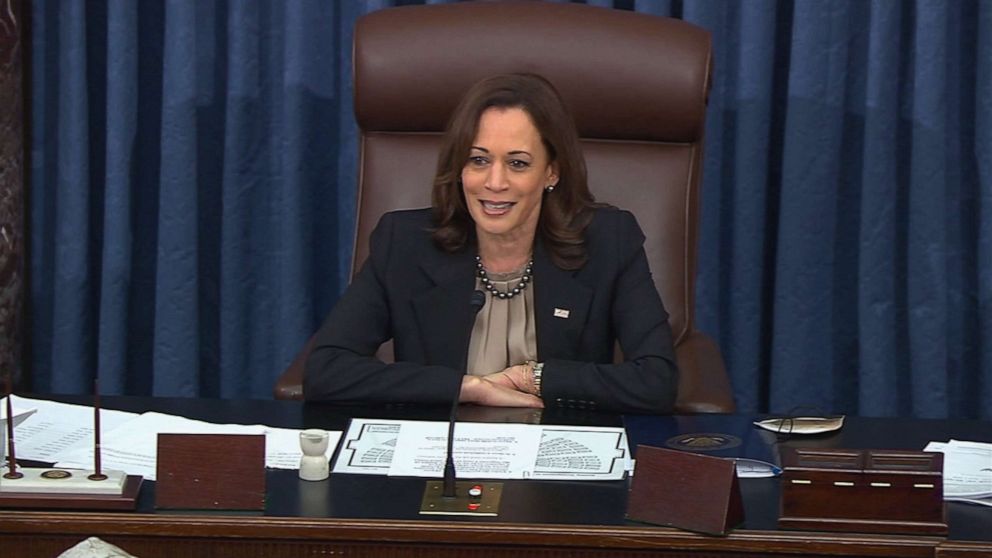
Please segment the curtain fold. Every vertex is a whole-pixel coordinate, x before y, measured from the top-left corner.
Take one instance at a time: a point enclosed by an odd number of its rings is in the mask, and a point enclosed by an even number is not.
[[[128,365],[128,296],[132,282],[132,270],[134,265],[132,231],[135,224],[132,220],[132,172],[131,165],[133,144],[138,136],[137,102],[138,94],[136,79],[138,64],[137,10],[135,3],[109,4],[107,14],[107,43],[106,64],[108,76],[121,76],[121,79],[108,79],[106,85],[106,106],[116,108],[107,112],[107,122],[103,135],[106,148],[105,163],[104,206],[102,226],[104,241],[99,273],[100,281],[96,370],[100,371],[101,389],[113,393],[126,392]]]
[[[53,219],[50,224],[54,233],[51,265],[52,282],[51,303],[52,320],[51,337],[51,382],[57,389],[71,391],[91,389],[94,368],[92,331],[87,325],[93,321],[94,279],[90,269],[93,248],[91,214],[97,193],[90,181],[90,121],[87,106],[87,36],[85,22],[85,5],[78,3],[62,3],[53,21],[60,45],[72,45],[52,53],[60,78],[57,88],[76,92],[74,96],[60,95],[54,103],[59,118],[51,130],[55,135],[53,142],[58,154],[55,162],[56,172],[51,182]]]
[[[359,16],[397,2],[89,1],[32,3],[32,113],[30,291],[33,389],[40,392],[88,392],[97,374],[105,393],[169,396],[268,397],[275,379],[335,302],[349,279],[359,150],[350,89],[352,28]],[[708,110],[697,295],[698,327],[716,338],[725,355],[740,410],[783,412],[802,406],[863,415],[992,418],[992,57],[992,5],[981,1],[827,1],[598,0],[589,4],[685,19],[713,33],[714,81]]]
[[[992,55],[987,54],[992,52],[992,5],[987,1],[980,5],[977,21],[978,29],[974,43],[976,53],[984,53],[976,58],[976,78],[974,87],[976,104],[974,124],[975,142],[965,153],[965,157],[974,157],[977,167],[972,179],[978,186],[977,196],[968,199],[973,217],[977,222],[978,234],[974,241],[974,253],[976,257],[976,296],[968,298],[973,310],[964,321],[967,337],[968,354],[974,356],[975,367],[969,368],[966,362],[961,371],[967,382],[965,392],[966,408],[985,409],[983,416],[987,418],[989,403],[992,399]]]

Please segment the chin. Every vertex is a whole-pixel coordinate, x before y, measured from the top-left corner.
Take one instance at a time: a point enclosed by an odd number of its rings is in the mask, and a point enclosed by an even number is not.
[[[516,227],[504,225],[498,225],[494,226],[491,224],[481,223],[476,220],[476,226],[478,230],[488,235],[495,236],[501,236],[509,233]]]

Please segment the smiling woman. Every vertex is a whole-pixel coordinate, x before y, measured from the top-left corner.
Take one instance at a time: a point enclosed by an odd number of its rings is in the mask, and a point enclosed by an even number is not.
[[[462,171],[462,182],[466,204],[475,223],[479,250],[482,260],[491,270],[507,271],[521,267],[528,259],[537,227],[544,191],[551,191],[557,181],[557,173],[538,132],[527,113],[521,108],[494,108],[487,108],[479,120],[479,129],[471,150],[471,154]]]
[[[386,213],[372,234],[369,258],[318,333],[307,366],[303,393],[311,400],[445,403],[457,394],[461,401],[492,406],[542,407],[549,403],[632,412],[670,413],[678,380],[668,317],[649,273],[641,230],[630,213],[596,203],[588,188],[584,160],[573,120],[552,84],[536,74],[512,74],[487,78],[470,89],[453,114],[442,143],[429,209]],[[372,356],[380,344],[392,337],[397,361],[388,365]],[[613,349],[618,340],[627,360],[614,364]]]

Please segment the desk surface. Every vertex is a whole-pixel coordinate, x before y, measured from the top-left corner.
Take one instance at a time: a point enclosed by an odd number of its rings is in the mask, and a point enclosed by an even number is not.
[[[339,553],[354,556],[458,556],[470,550],[476,556],[519,556],[524,546],[528,556],[603,555],[741,556],[798,555],[855,556],[992,556],[992,508],[949,503],[949,537],[823,533],[777,530],[779,479],[742,479],[741,486],[746,518],[745,526],[722,538],[632,523],[625,520],[627,482],[506,481],[499,518],[426,518],[417,514],[425,480],[340,474],[318,483],[299,481],[295,471],[267,471],[267,500],[264,515],[164,513],[154,511],[154,483],[145,483],[136,513],[38,512],[0,511],[0,546],[20,551],[19,556],[52,556],[88,535],[98,535],[139,556],[175,556],[180,551],[196,555],[227,556],[282,556]],[[106,397],[105,407],[138,412],[152,410],[218,422],[264,423],[287,428],[314,427],[343,431],[352,416],[445,420],[447,409],[403,407],[350,408],[277,401],[245,401]],[[931,440],[962,439],[992,441],[992,425],[986,422],[909,419],[876,419],[849,417],[842,432],[786,441],[789,446],[919,449]],[[566,410],[544,412],[540,420],[545,423],[620,425],[620,416]],[[516,416],[465,407],[462,414],[467,420],[515,420],[532,418],[529,413]],[[653,433],[628,429],[632,447]]]

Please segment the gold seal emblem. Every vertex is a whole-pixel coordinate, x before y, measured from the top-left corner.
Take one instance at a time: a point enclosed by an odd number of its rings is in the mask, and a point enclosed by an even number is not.
[[[666,441],[667,446],[674,449],[697,452],[714,451],[727,449],[736,447],[741,445],[741,439],[733,435],[716,433],[696,433],[692,434],[685,434],[673,437]]]
[[[72,475],[72,473],[66,470],[53,469],[46,471],[40,475],[42,478],[54,480],[58,480],[70,478]]]

